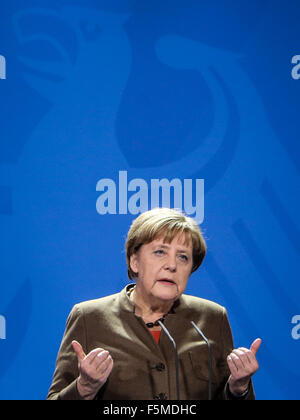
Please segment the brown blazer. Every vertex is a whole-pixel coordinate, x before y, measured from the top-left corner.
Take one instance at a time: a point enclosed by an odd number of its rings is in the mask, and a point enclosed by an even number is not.
[[[162,330],[159,345],[154,339],[142,319],[134,314],[134,306],[127,294],[129,284],[119,293],[102,298],[81,303],[74,306],[68,318],[65,333],[59,350],[52,384],[46,399],[80,399],[75,381],[79,375],[77,357],[71,345],[72,339],[80,342],[86,354],[95,348],[100,347],[109,351],[114,361],[114,367],[106,383],[100,390],[96,398],[108,400],[150,400],[160,398],[176,400],[176,380],[174,363],[174,348],[166,335]],[[190,322],[193,320],[211,342],[213,355],[213,378],[212,391],[213,399],[229,399],[226,385],[229,375],[226,358],[233,348],[232,336],[225,308],[213,302],[187,295],[182,295],[174,306],[173,311],[166,317],[165,324],[176,342],[179,356],[179,369],[180,399],[185,400],[200,400],[208,398],[209,359],[207,346],[195,331]],[[246,399],[254,399],[252,384]]]

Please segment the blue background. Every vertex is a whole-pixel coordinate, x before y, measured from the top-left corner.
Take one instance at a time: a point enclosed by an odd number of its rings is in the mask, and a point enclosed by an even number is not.
[[[124,249],[125,237],[134,215],[99,215],[96,210],[96,182],[103,177],[117,181],[119,171],[126,170],[129,179],[140,178],[149,183],[152,178],[205,179],[205,217],[201,225],[208,245],[208,254],[202,267],[190,279],[186,292],[216,301],[228,309],[236,346],[249,346],[257,336],[264,340],[258,354],[260,369],[254,378],[257,399],[300,399],[299,340],[292,338],[292,316],[299,314],[299,168],[299,105],[300,81],[292,78],[292,56],[300,54],[299,37],[300,1],[267,0],[238,1],[146,0],[18,1],[1,3],[0,54],[6,58],[6,80],[0,80],[0,227],[0,314],[6,318],[6,339],[0,339],[0,399],[44,399],[50,385],[57,353],[68,313],[76,302],[118,292],[127,282]]]

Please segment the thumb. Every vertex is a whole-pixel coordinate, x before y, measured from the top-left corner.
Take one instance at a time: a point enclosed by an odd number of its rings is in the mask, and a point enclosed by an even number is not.
[[[260,338],[255,339],[251,345],[250,349],[254,354],[255,356],[258,350],[261,345],[262,341]]]
[[[73,348],[78,358],[78,362],[79,361],[83,360],[86,356],[84,352],[80,343],[75,340],[73,340],[72,343]]]

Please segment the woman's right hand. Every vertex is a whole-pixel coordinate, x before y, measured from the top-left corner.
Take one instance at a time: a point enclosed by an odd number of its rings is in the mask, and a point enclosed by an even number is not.
[[[78,359],[79,376],[77,380],[77,388],[81,397],[88,400],[94,399],[97,393],[107,380],[113,368],[113,360],[109,352],[101,348],[97,348],[93,350],[87,355],[83,351],[81,344],[74,340],[73,339],[72,345]]]

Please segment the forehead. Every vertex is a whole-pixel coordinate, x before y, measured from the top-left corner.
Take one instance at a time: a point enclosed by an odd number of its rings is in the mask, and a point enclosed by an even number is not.
[[[182,249],[188,250],[192,250],[192,241],[190,235],[187,233],[178,233],[172,238],[170,238],[166,236],[160,236],[154,239],[150,244],[155,245],[161,245],[166,247],[167,248],[173,246],[175,246]]]

